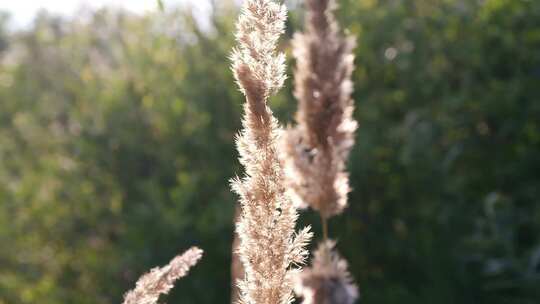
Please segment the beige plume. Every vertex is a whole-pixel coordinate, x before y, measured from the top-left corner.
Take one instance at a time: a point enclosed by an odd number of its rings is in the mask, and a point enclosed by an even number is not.
[[[187,275],[190,268],[197,264],[203,253],[199,248],[193,247],[181,255],[177,256],[166,266],[159,268],[154,268],[148,273],[142,276],[136,283],[136,288],[126,293],[123,304],[153,304],[157,302],[161,294],[167,294],[173,287],[175,281]]]
[[[240,161],[245,168],[245,176],[232,182],[233,189],[240,197],[241,210],[236,229],[239,239],[238,254],[245,271],[244,279],[239,282],[240,296],[239,303],[250,304],[289,304],[292,299],[292,280],[297,270],[293,266],[303,263],[307,253],[304,247],[312,237],[308,227],[295,235],[295,226],[298,215],[294,206],[287,196],[283,178],[283,169],[278,156],[277,145],[282,132],[267,103],[268,98],[282,87],[285,77],[284,54],[276,54],[276,47],[279,37],[283,33],[286,16],[286,8],[270,0],[246,0],[237,24],[236,37],[238,44],[232,55],[232,69],[241,90],[247,98],[244,108],[243,129],[237,139]]]
[[[303,298],[303,304],[353,304],[358,297],[358,289],[354,284],[351,276],[348,271],[348,267],[346,261],[341,258],[335,250],[335,243],[332,241],[325,241],[319,245],[319,248],[315,251],[312,266],[303,270],[301,274],[297,276],[295,287],[295,291],[297,295]]]
[[[354,108],[351,96],[353,88],[351,77],[354,67],[353,51],[355,44],[353,37],[343,37],[333,14],[336,6],[334,0],[306,0],[307,13],[304,33],[295,35],[293,46],[297,65],[295,73],[295,95],[299,103],[296,117],[297,127],[287,129],[283,142],[284,146],[286,174],[294,201],[298,206],[305,207],[309,206],[318,211],[324,219],[341,213],[347,204],[347,196],[350,191],[348,177],[345,166],[350,151],[354,143],[354,133],[358,125],[352,116]]]

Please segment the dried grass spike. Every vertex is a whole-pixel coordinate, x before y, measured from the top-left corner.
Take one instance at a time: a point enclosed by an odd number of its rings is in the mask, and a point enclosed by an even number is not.
[[[288,129],[283,141],[288,185],[298,206],[309,206],[319,212],[324,219],[341,213],[347,204],[347,196],[350,191],[348,177],[344,167],[354,142],[354,134],[358,125],[352,116],[354,108],[351,96],[353,87],[351,77],[354,67],[354,58],[353,51],[355,44],[353,37],[343,37],[334,16],[335,0],[306,0],[307,13],[304,33],[296,34],[293,42],[294,54],[297,64],[295,75],[295,95],[299,103],[296,119],[298,126]]]
[[[320,244],[314,255],[312,266],[306,269],[296,278],[295,291],[298,296],[303,298],[303,304],[353,304],[359,297],[358,289],[354,284],[351,276],[348,271],[347,262],[341,258],[334,248],[336,244],[332,241],[327,241]]]
[[[245,272],[244,279],[239,282],[240,296],[239,304],[289,304],[292,300],[293,277],[297,271],[291,266],[302,264],[307,253],[304,247],[312,236],[308,229],[302,230],[299,234],[295,235],[295,226],[298,215],[296,209],[286,194],[283,175],[283,170],[278,153],[278,142],[282,132],[267,103],[268,98],[282,87],[285,76],[284,55],[276,53],[276,47],[279,36],[283,33],[286,16],[286,8],[270,0],[246,0],[237,24],[236,37],[238,44],[232,55],[232,69],[240,89],[247,98],[244,108],[243,129],[237,139],[240,161],[246,170],[244,178],[232,180],[232,188],[239,195],[241,209],[236,228],[240,243],[237,250]]]
[[[123,304],[152,304],[157,303],[161,294],[167,294],[173,287],[175,281],[187,275],[190,268],[197,264],[203,253],[201,249],[193,247],[184,253],[176,257],[166,266],[159,268],[154,268],[148,273],[142,276],[136,283],[136,288],[126,293]]]

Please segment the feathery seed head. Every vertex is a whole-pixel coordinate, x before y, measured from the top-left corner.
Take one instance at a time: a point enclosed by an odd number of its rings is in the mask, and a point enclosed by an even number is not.
[[[240,89],[246,97],[246,103],[244,107],[243,129],[236,140],[241,163],[245,168],[245,177],[232,180],[232,189],[239,195],[241,210],[236,229],[240,242],[237,250],[245,272],[244,279],[238,283],[240,291],[240,304],[289,304],[292,299],[292,280],[296,271],[290,266],[302,264],[307,253],[304,246],[312,238],[308,228],[295,235],[295,226],[298,215],[294,206],[287,195],[283,179],[283,171],[277,148],[282,132],[267,103],[268,98],[282,87],[285,77],[284,54],[275,55],[277,42],[284,29],[286,14],[285,7],[270,0],[246,0],[238,21],[236,38],[238,45],[231,55],[233,72]]]
[[[347,268],[347,262],[341,258],[335,250],[335,242],[331,241],[327,241],[320,244],[318,249],[315,251],[312,266],[306,269],[295,278],[295,291],[298,296],[303,298],[303,304],[352,304],[358,299],[358,289],[354,284]]]
[[[351,97],[353,87],[351,77],[354,67],[353,51],[355,44],[353,37],[343,37],[333,14],[336,7],[334,0],[306,0],[307,13],[306,20],[306,33],[296,34],[293,43],[294,53],[297,63],[295,78],[295,95],[300,103],[296,117],[297,127],[287,129],[283,142],[284,157],[289,187],[298,206],[303,207],[310,206],[319,212],[325,218],[340,214],[347,205],[347,195],[350,191],[348,179],[348,175],[345,171],[345,164],[354,142],[354,134],[357,128],[357,123],[352,116],[354,109]]]
[[[154,268],[148,273],[142,276],[136,283],[136,288],[126,293],[123,304],[156,304],[161,294],[167,294],[173,287],[175,281],[187,275],[190,268],[197,264],[203,253],[203,251],[195,247],[193,247],[184,253],[176,257],[166,266],[159,268]]]

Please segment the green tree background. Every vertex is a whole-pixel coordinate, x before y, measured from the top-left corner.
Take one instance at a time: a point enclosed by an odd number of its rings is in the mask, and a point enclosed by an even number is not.
[[[143,272],[166,261],[193,244],[207,250],[203,260],[166,300],[170,303],[220,303],[229,301],[229,270],[235,200],[227,181],[241,170],[232,139],[240,126],[241,100],[228,67],[237,7],[221,0],[203,26],[189,11],[167,8],[140,18],[124,12],[101,10],[66,19],[41,13],[29,30],[9,31],[7,14],[0,17],[0,304],[120,303],[123,294]],[[530,304],[540,303],[540,64],[540,0],[343,0],[339,11],[341,23],[358,38],[356,81],[356,117],[361,125],[349,165],[353,190],[347,212],[331,222],[331,235],[339,240],[339,249],[348,260],[365,303]],[[282,122],[290,122],[296,106],[289,81],[281,94],[271,102]],[[287,38],[301,25],[302,11],[298,1],[292,1]],[[303,212],[301,224],[313,224],[319,230],[315,213]],[[290,43],[284,38],[282,48],[290,55]]]

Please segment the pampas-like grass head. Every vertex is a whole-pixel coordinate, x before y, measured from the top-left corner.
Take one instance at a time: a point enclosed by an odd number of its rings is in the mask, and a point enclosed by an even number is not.
[[[339,256],[335,249],[335,243],[332,241],[325,241],[319,245],[319,248],[315,251],[312,266],[303,270],[303,272],[297,277],[295,285],[295,291],[298,296],[303,298],[303,304],[353,304],[358,297],[358,289],[354,284],[348,270],[347,262]]]
[[[345,171],[345,164],[354,142],[354,133],[358,125],[352,117],[354,108],[351,96],[353,86],[351,76],[354,66],[353,50],[355,45],[353,37],[343,37],[333,14],[336,6],[334,0],[305,0],[307,12],[304,34],[296,34],[293,42],[294,54],[297,64],[295,78],[295,95],[299,103],[298,111],[296,116],[297,126],[288,129],[283,140],[288,182],[296,204],[301,207],[309,206],[318,211],[324,219],[341,213],[347,204],[347,195],[350,191],[348,177]]]
[[[295,226],[298,215],[294,206],[287,196],[283,178],[283,171],[277,151],[277,144],[282,132],[267,103],[268,98],[282,86],[285,78],[284,55],[275,53],[277,42],[284,29],[286,14],[286,8],[270,0],[245,0],[239,20],[236,37],[238,44],[232,55],[232,69],[241,90],[247,98],[244,109],[243,129],[237,139],[240,161],[245,168],[245,176],[232,182],[233,189],[240,197],[241,210],[236,229],[240,241],[238,253],[245,272],[245,278],[239,282],[240,296],[239,302],[245,304],[289,304],[292,300],[292,280],[296,271],[293,266],[303,263],[307,253],[304,247],[311,237],[308,227],[295,235]]]
[[[177,256],[166,266],[159,268],[154,268],[148,273],[142,276],[136,283],[136,288],[126,293],[123,304],[153,304],[157,303],[161,294],[167,294],[173,287],[175,281],[187,275],[189,269],[195,265],[202,256],[203,251],[198,248],[193,247],[181,255]]]

